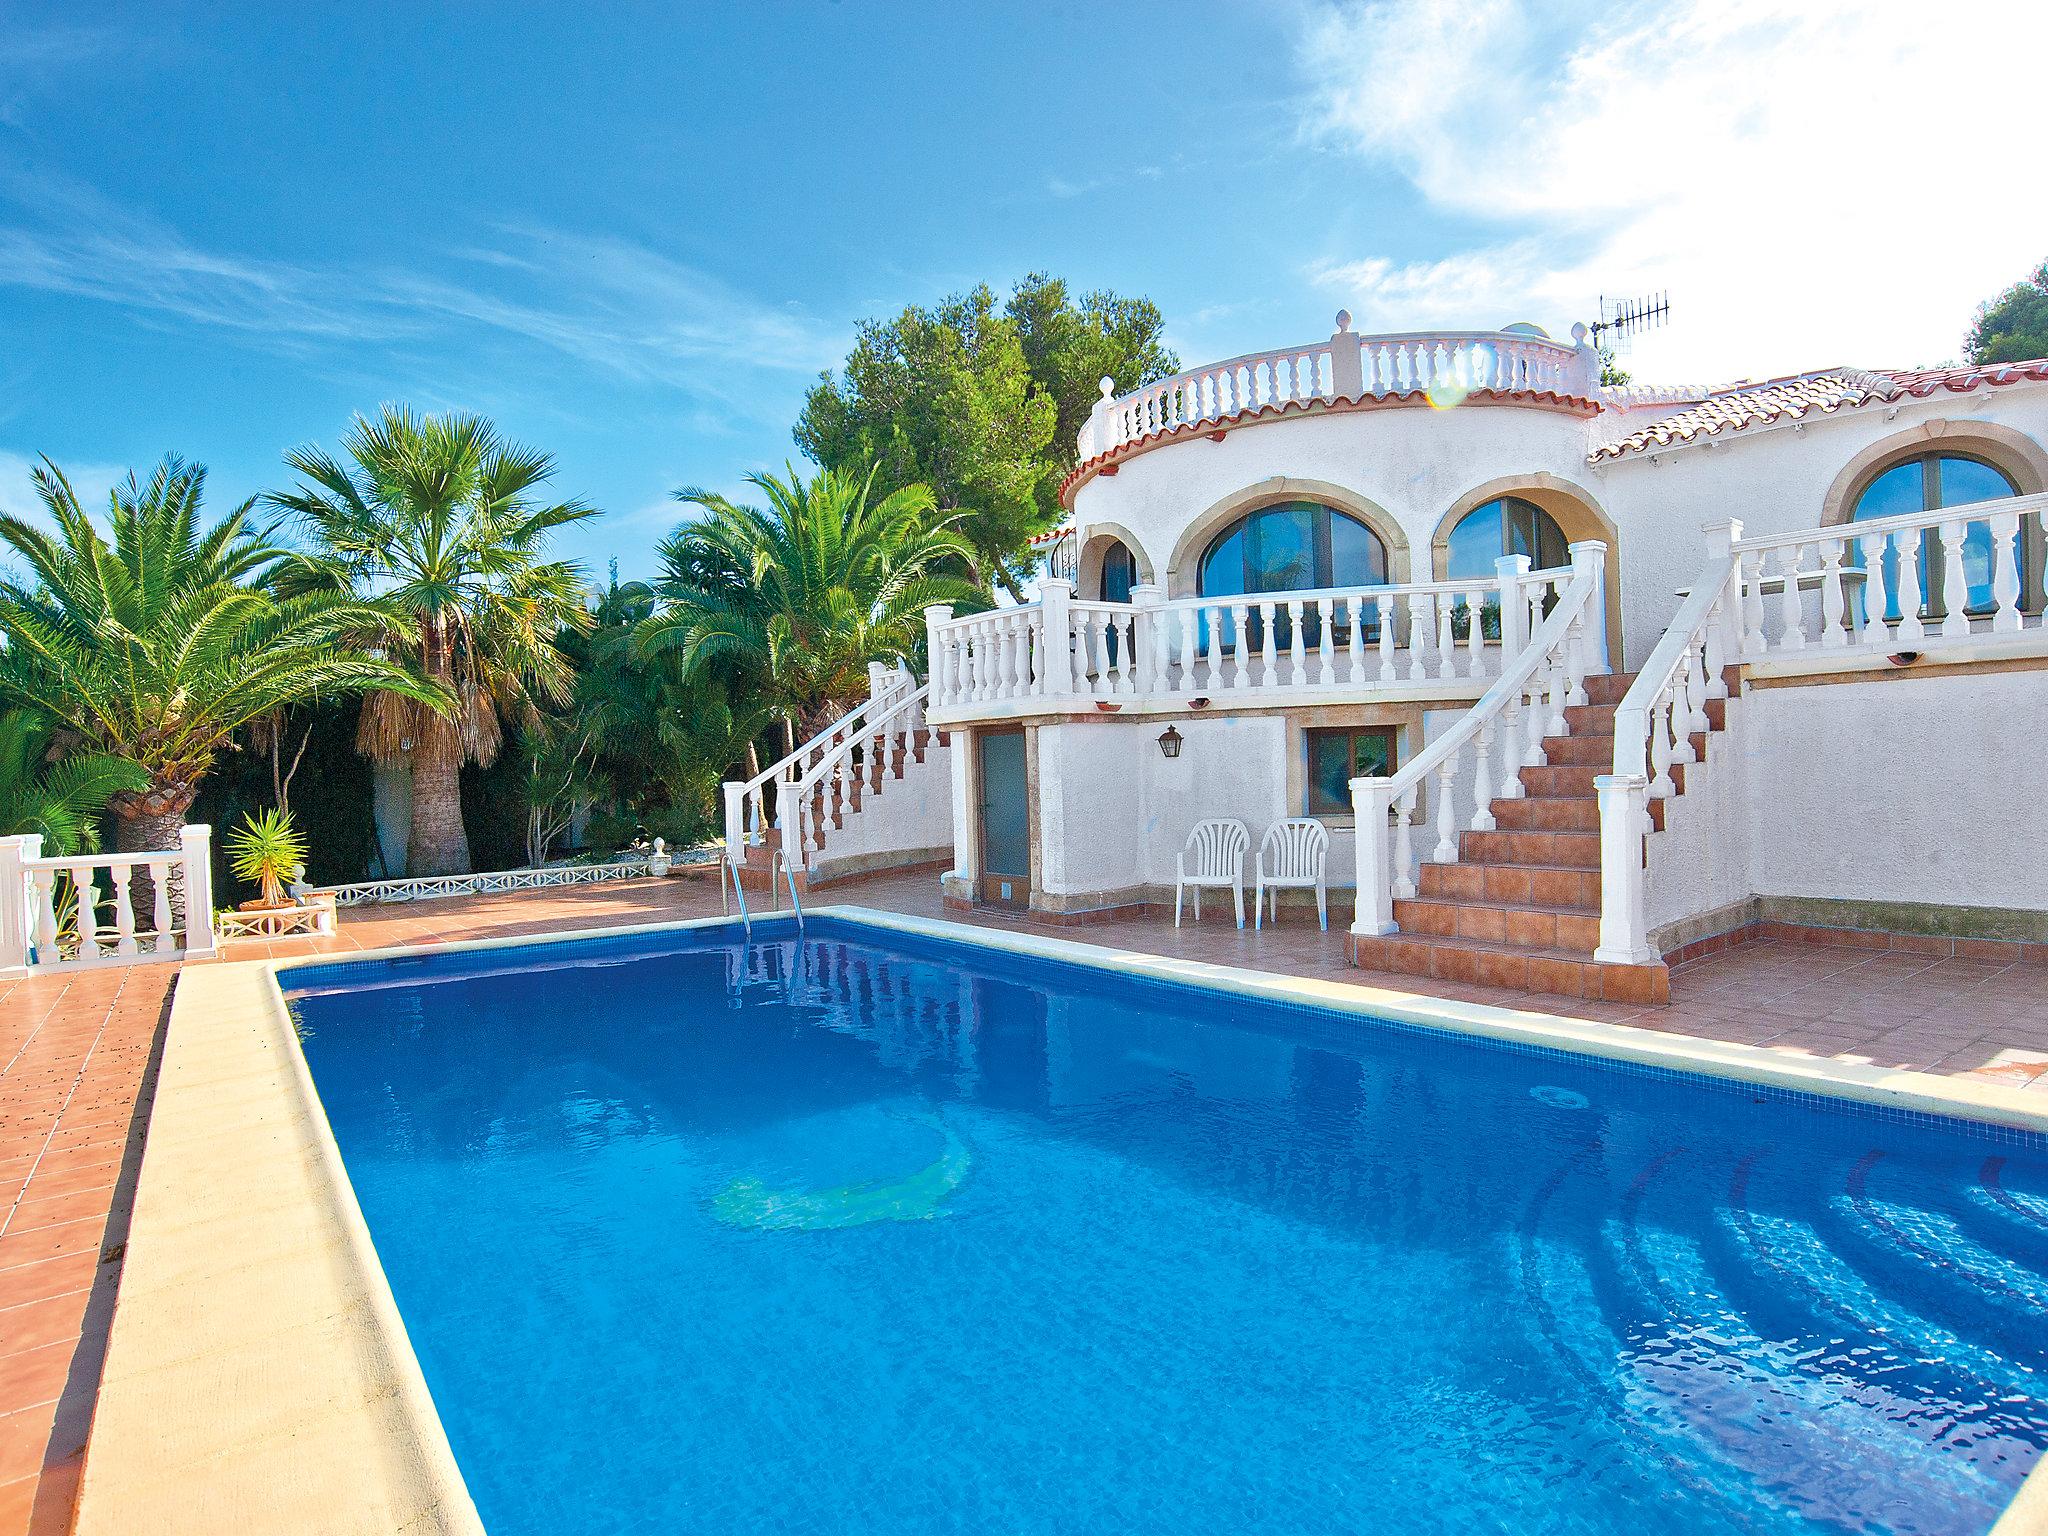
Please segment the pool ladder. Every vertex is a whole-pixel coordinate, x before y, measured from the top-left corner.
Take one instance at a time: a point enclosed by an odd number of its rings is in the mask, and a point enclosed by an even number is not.
[[[738,865],[727,853],[722,852],[721,906],[724,915],[731,916],[731,902],[728,898],[728,884],[731,898],[736,898],[744,931],[751,937],[751,920]],[[805,919],[793,869],[777,850],[770,854],[771,900],[776,892],[776,877],[779,872],[787,886],[799,933],[804,929]]]

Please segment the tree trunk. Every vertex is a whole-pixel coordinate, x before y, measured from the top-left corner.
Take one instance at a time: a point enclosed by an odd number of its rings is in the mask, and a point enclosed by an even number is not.
[[[115,796],[109,805],[115,814],[115,852],[138,853],[178,850],[194,792],[182,786],[153,786],[139,794]],[[139,931],[152,931],[154,923],[154,881],[148,873],[138,870],[131,878],[129,904]],[[174,912],[182,920],[184,896],[182,879],[174,873],[170,879],[170,898]]]
[[[460,793],[461,744],[452,730],[429,729],[411,757],[411,812],[407,872],[408,877],[469,873],[473,865],[463,822]]]

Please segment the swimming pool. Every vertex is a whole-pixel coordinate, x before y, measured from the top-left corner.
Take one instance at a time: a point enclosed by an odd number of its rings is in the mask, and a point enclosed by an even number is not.
[[[285,970],[315,1082],[457,1458],[493,1533],[646,1531],[1985,1531],[2048,1439],[2048,1142],[2040,1137],[1371,1021],[818,917],[802,939],[766,923],[747,946],[721,926]]]

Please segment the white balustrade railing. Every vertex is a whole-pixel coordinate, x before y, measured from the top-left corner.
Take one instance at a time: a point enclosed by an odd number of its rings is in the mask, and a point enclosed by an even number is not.
[[[726,849],[732,858],[740,860],[746,847],[762,845],[808,771],[841,748],[870,739],[877,752],[903,749],[910,733],[924,728],[922,708],[926,691],[904,667],[869,664],[870,698],[774,763],[745,781],[727,781],[723,786]],[[880,717],[886,712],[889,720],[885,727]],[[951,609],[932,610],[950,615]],[[908,700],[912,708],[898,708]]]
[[[1325,342],[1254,353],[1191,369],[1116,398],[1105,378],[1102,397],[1080,432],[1077,451],[1083,461],[1151,436],[1234,419],[1254,412],[1295,403],[1423,395],[1441,403],[1480,390],[1558,393],[1591,398],[1597,393],[1598,361],[1595,349],[1520,332],[1438,331],[1366,336],[1351,332],[1349,313],[1338,314],[1338,330]]]
[[[861,710],[858,730],[833,731],[817,739],[815,756],[799,766],[794,777],[783,784],[776,825],[785,870],[808,871],[814,854],[821,848],[828,825],[858,807],[866,794],[878,794],[894,758],[899,760],[914,750],[914,733],[924,729],[928,686],[895,686]]]
[[[1155,587],[1136,587],[1130,604],[1077,601],[1067,581],[1042,579],[1039,603],[953,618],[942,608],[929,615],[930,708],[1004,713],[1005,706],[1044,700],[1054,707],[1142,700],[1237,699],[1491,677],[1536,627],[1573,575],[1570,566],[1531,572],[1525,556],[1501,561],[1494,578],[1164,600]]]
[[[295,896],[330,896],[337,907],[391,904],[569,886],[604,884],[664,874],[674,865],[700,862],[699,855],[670,856],[663,839],[655,838],[651,854],[635,854],[600,862],[354,882],[323,886],[293,886]]]
[[[2035,494],[1734,541],[1732,551],[1741,584],[1738,655],[1752,661],[1804,651],[1891,653],[1928,650],[1986,636],[2011,636],[2039,626],[2048,494]]]
[[[110,965],[124,965],[214,954],[209,826],[182,828],[179,849],[161,852],[43,857],[39,835],[0,837],[0,977]]]
[[[1493,801],[1523,796],[1520,768],[1544,764],[1544,738],[1566,732],[1565,708],[1586,703],[1585,677],[1605,669],[1604,616],[1605,544],[1589,541],[1573,545],[1569,579],[1556,601],[1475,706],[1389,777],[1359,777],[1350,782],[1356,829],[1358,897],[1352,933],[1371,937],[1397,931],[1392,902],[1414,897],[1418,887],[1416,829],[1428,790],[1428,822],[1423,831],[1435,839],[1424,857],[1437,864],[1459,861],[1461,832],[1494,830]]]

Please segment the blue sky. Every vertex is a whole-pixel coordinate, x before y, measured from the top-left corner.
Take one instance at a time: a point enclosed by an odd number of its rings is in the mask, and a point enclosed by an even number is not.
[[[1953,358],[1972,304],[2048,255],[2048,217],[2027,135],[1959,101],[2028,99],[2048,36],[2037,6],[1985,0],[1931,33],[1904,0],[1843,8],[1767,0],[1630,3],[995,5],[744,3],[684,7],[23,5],[0,2],[0,503],[25,508],[27,464],[47,452],[90,489],[173,448],[212,467],[216,505],[280,482],[285,448],[335,439],[352,413],[388,400],[479,411],[560,458],[559,488],[611,514],[575,532],[573,554],[643,574],[685,482],[736,490],[746,471],[781,464],[804,388],[845,353],[856,320],[1037,269],[1154,298],[1188,362],[1325,335],[1340,303],[1368,329],[1535,320],[1562,332],[1603,292],[1671,288],[1675,322],[1629,359],[1644,379],[1729,379],[1839,362],[1905,366]]]

